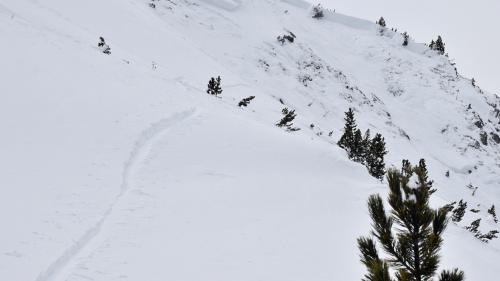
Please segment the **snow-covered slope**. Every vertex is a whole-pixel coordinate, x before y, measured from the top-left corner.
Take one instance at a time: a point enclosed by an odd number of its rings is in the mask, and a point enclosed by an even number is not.
[[[75,1],[53,0],[3,0],[0,4],[1,57],[0,148],[0,199],[0,280],[297,280],[358,280],[365,270],[358,260],[355,238],[370,231],[365,201],[369,193],[385,193],[386,187],[368,175],[364,167],[350,161],[336,143],[342,132],[344,112],[350,107],[354,107],[360,128],[382,133],[387,140],[387,163],[399,166],[402,159],[426,159],[437,190],[433,203],[437,206],[464,199],[470,205],[463,222],[450,224],[445,239],[443,267],[461,267],[470,280],[494,280],[500,271],[496,265],[500,257],[500,240],[483,243],[462,227],[481,217],[481,232],[500,228],[486,212],[492,204],[500,205],[500,149],[495,140],[499,122],[500,99],[471,85],[471,81],[456,74],[448,58],[414,42],[403,48],[401,35],[387,30],[382,33],[372,22],[329,12],[321,20],[311,18],[311,5],[300,0],[155,0],[153,9],[146,0],[97,0]],[[275,126],[285,105],[298,113],[295,125],[303,130],[289,133]],[[222,77],[224,91],[220,99],[205,94],[207,79],[218,74]],[[111,47],[111,55],[105,55],[95,46],[102,35]],[[297,37],[294,43],[281,44],[275,38],[292,31]],[[237,107],[239,99],[256,96],[248,108]],[[481,134],[487,133],[487,146],[481,142]]]

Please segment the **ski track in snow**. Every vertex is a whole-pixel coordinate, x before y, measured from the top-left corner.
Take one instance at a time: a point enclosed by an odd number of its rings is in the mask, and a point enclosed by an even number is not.
[[[62,280],[66,277],[64,273],[65,269],[70,269],[72,261],[76,260],[80,253],[84,252],[85,248],[100,234],[104,224],[117,204],[127,193],[130,188],[130,179],[137,165],[148,153],[151,143],[159,136],[163,134],[166,130],[175,125],[186,120],[195,115],[196,109],[192,108],[187,110],[176,113],[153,124],[142,132],[136,141],[130,154],[128,159],[124,164],[122,176],[122,181],[120,191],[111,204],[96,223],[90,228],[77,240],[68,248],[43,271],[39,275],[35,280],[38,281],[49,281]]]

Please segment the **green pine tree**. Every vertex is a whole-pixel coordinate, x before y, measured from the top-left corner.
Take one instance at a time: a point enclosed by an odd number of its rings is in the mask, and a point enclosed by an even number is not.
[[[492,205],[490,209],[489,208],[487,212],[492,216],[495,223],[498,223],[497,215],[496,214],[495,205]]]
[[[438,36],[437,40],[435,42],[433,41],[432,40],[430,46],[429,44],[430,49],[437,51],[438,51],[439,54],[443,55],[445,52],[445,45],[443,41],[441,36]]]
[[[411,164],[409,160],[405,159],[403,159],[402,162],[401,174],[405,176],[410,177],[412,173],[413,173]]]
[[[219,75],[217,78],[213,78],[213,76],[209,81],[208,86],[207,93],[211,95],[217,96],[221,94],[223,90],[222,91],[221,84],[221,79]]]
[[[382,16],[377,22],[377,24],[381,26],[382,27],[386,27],[386,22],[384,18]]]
[[[445,270],[441,273],[439,280],[442,281],[460,281],[465,280],[465,277],[463,272],[458,270],[459,269],[454,269],[453,271],[449,271]]]
[[[432,40],[429,45],[429,47],[431,50],[435,50],[435,42],[436,41]]]
[[[374,177],[378,179],[382,180],[386,171],[385,172],[385,167],[384,156],[388,153],[385,149],[385,141],[381,134],[377,133],[370,143],[369,147],[369,151],[366,156],[366,163],[369,173]]]
[[[458,205],[452,212],[452,221],[455,222],[460,222],[462,219],[464,217],[467,206],[467,202],[465,202],[462,200],[461,199],[458,203]]]
[[[369,129],[367,129],[363,137],[361,145],[362,153],[361,151],[363,162],[366,166],[367,163],[367,160],[369,156],[370,151],[371,139],[371,133]]]
[[[354,149],[355,139],[355,134],[357,130],[357,127],[355,117],[352,108],[348,108],[350,109],[345,113],[345,121],[344,132],[339,141],[338,142],[339,146],[347,151],[349,158],[351,158],[352,159],[355,153]]]
[[[293,127],[293,123],[292,122],[296,117],[297,116],[295,112],[295,110],[290,110],[287,108],[283,108],[282,111],[283,117],[277,124],[276,122],[276,126],[286,128],[287,131],[297,131],[301,129],[299,128]]]
[[[409,42],[409,36],[407,32],[403,32],[405,33],[402,33],[403,39],[403,41],[402,45],[404,46],[408,46]]]
[[[357,129],[354,134],[354,141],[352,146],[350,150],[351,152],[351,156],[349,157],[355,161],[360,163],[364,163],[364,156],[363,137],[360,129]]]
[[[432,188],[433,184],[434,181],[429,179],[428,174],[428,172],[426,164],[425,159],[420,159],[418,167],[421,171],[428,187],[429,187],[429,194],[432,195],[437,190]]]
[[[429,189],[421,169],[412,168],[412,175],[416,174],[418,181],[415,186],[409,183],[409,176],[405,175],[394,169],[389,170],[387,177],[389,188],[389,196],[388,201],[392,211],[387,215],[382,198],[378,195],[369,196],[368,205],[369,211],[373,224],[373,234],[389,257],[383,260],[378,254],[375,242],[371,237],[362,237],[358,239],[358,244],[361,254],[361,260],[367,268],[368,272],[363,280],[368,281],[387,281],[391,280],[404,281],[430,281],[436,274],[440,259],[439,252],[443,241],[442,236],[447,224],[447,208],[441,208],[436,210],[429,208]],[[464,273],[456,269],[452,271],[443,271],[439,277],[438,281],[464,281]],[[395,271],[394,278],[390,276],[389,266]]]

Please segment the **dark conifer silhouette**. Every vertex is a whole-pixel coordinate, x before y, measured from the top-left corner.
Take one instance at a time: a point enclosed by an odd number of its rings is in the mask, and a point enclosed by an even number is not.
[[[404,46],[408,46],[409,42],[409,36],[407,32],[405,32],[401,35],[403,36],[403,41],[402,45]]]
[[[221,94],[223,90],[222,91],[221,84],[221,79],[219,75],[217,78],[213,78],[213,77],[209,80],[207,92],[208,94],[216,96],[216,97]]]
[[[351,155],[351,151],[354,143],[354,135],[357,129],[356,127],[356,123],[354,113],[352,109],[353,108],[349,108],[347,112],[345,112],[345,116],[344,120],[345,120],[344,132],[339,141],[338,140],[338,145],[342,148],[346,150],[348,153],[348,155]]]
[[[376,178],[382,180],[385,174],[385,167],[384,156],[388,153],[385,149],[385,141],[381,134],[377,133],[373,139],[372,139],[368,148],[368,152],[366,156],[366,165],[370,174],[371,175]]]
[[[384,18],[382,16],[377,22],[378,26],[379,24],[380,26],[385,28],[386,26],[386,22]]]
[[[322,4],[317,4],[319,5],[314,6],[312,12],[313,13],[312,17],[317,19],[322,18],[324,17],[324,13],[323,8],[321,5]]]
[[[440,54],[443,55],[445,52],[445,45],[443,41],[441,36],[438,36],[437,40],[436,41],[432,40],[429,46],[431,50],[435,50],[436,51]]]
[[[245,98],[241,100],[238,104],[239,107],[247,107],[251,101],[255,98],[255,96],[251,96],[246,98]]]
[[[432,188],[433,186],[434,181],[429,179],[428,177],[428,173],[427,166],[425,160],[426,159],[420,159],[419,163],[418,168],[421,169],[423,175],[427,185],[429,188],[429,194],[432,195],[437,190]]]
[[[495,205],[492,205],[490,209],[489,208],[487,212],[492,216],[495,223],[498,223],[497,215],[496,214]]]
[[[285,116],[275,125],[277,126],[286,128],[287,131],[297,131],[301,129],[299,128],[293,127],[293,123],[292,122],[295,118],[297,115],[295,114],[295,110],[289,110],[288,108],[284,108],[281,113]]]
[[[461,200],[458,202],[458,206],[452,211],[452,221],[455,222],[460,222],[465,214],[465,212],[467,208],[467,202]]]
[[[99,39],[98,46],[101,51],[105,54],[111,54],[111,50],[109,46],[106,43],[104,38],[103,37],[99,37]]]

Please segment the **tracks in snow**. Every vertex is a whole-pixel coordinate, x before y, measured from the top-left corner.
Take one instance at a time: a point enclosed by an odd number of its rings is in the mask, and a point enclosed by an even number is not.
[[[194,108],[188,110],[182,111],[172,115],[153,124],[142,132],[137,139],[131,151],[128,159],[124,164],[122,175],[122,180],[119,192],[113,201],[95,224],[84,232],[85,233],[70,246],[43,271],[39,275],[35,280],[38,281],[55,281],[59,280],[63,281],[65,277],[69,274],[73,263],[77,258],[96,238],[100,234],[104,224],[117,204],[126,194],[129,189],[132,175],[137,166],[148,154],[150,147],[154,140],[171,127],[195,115],[196,109]]]

